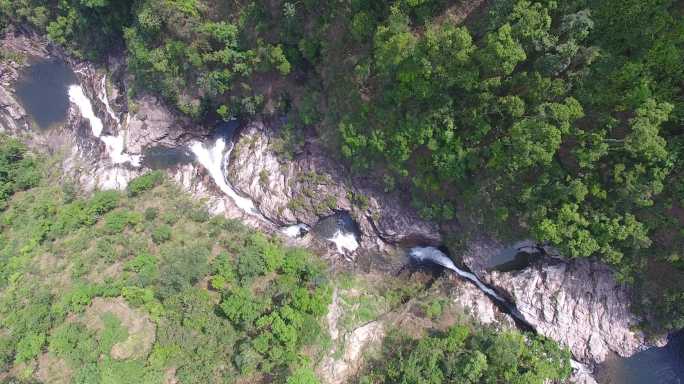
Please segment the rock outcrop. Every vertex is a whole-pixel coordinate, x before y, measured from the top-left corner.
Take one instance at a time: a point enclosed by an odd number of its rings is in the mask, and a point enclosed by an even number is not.
[[[447,296],[466,313],[472,317],[481,324],[495,326],[501,329],[515,329],[516,325],[512,317],[506,313],[502,312],[487,295],[474,285],[459,278],[454,275],[453,279],[459,279],[458,283],[455,283],[451,291]]]
[[[513,302],[524,317],[539,333],[568,346],[575,358],[583,362],[592,364],[602,362],[608,353],[612,351],[625,358],[649,346],[644,335],[637,327],[640,321],[629,309],[630,297],[627,289],[615,281],[612,270],[606,266],[596,262],[585,260],[566,261],[546,259],[521,271],[502,273],[494,271],[485,276],[485,280]]]
[[[272,137],[261,122],[253,122],[243,130],[231,155],[228,179],[237,191],[250,197],[263,215],[273,222],[282,225],[301,223],[313,225],[321,218],[337,211],[348,211],[355,219],[362,233],[362,245],[366,248],[383,247],[383,243],[399,243],[405,241],[427,244],[438,244],[440,239],[439,228],[433,223],[420,219],[415,211],[402,202],[398,196],[379,193],[369,189],[355,188],[349,178],[343,177],[348,173],[326,153],[318,143],[312,141],[307,143],[303,154],[290,161],[281,162],[271,148]]]

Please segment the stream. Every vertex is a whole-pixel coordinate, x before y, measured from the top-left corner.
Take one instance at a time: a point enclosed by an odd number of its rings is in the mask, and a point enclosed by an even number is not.
[[[65,121],[70,102],[76,106],[84,118],[90,123],[92,135],[104,143],[107,154],[113,164],[129,167],[155,169],[171,169],[180,164],[195,162],[204,167],[220,191],[233,200],[238,207],[248,214],[263,218],[252,200],[237,193],[229,183],[226,176],[233,144],[232,139],[238,127],[237,120],[219,124],[213,135],[202,141],[191,142],[188,147],[169,148],[159,146],[144,149],[143,155],[127,154],[125,148],[126,122],[122,123],[110,106],[107,98],[106,79],[103,79],[98,97],[107,112],[117,123],[116,134],[109,134],[101,119],[96,115],[91,101],[85,93],[72,70],[60,60],[51,59],[32,63],[22,74],[16,85],[16,94],[26,111],[42,130]],[[614,358],[599,367],[599,379],[602,384],[681,384],[684,377],[684,332],[674,336],[665,348],[652,348],[626,359]],[[312,227],[300,223],[280,228],[284,235],[295,238],[311,233],[334,244],[339,254],[348,254],[358,250],[360,231],[348,212],[338,212],[321,220]],[[495,291],[480,281],[475,274],[458,268],[449,256],[436,247],[415,247],[408,250],[409,256],[416,262],[436,264],[454,272],[461,277],[471,282],[519,321],[526,324],[524,317],[518,312],[514,305],[508,302]],[[534,255],[517,250],[496,256],[487,267],[504,271],[522,268],[533,260]]]

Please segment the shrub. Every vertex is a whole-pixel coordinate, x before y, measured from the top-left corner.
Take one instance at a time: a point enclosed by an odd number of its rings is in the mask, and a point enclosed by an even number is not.
[[[41,333],[40,334],[34,333],[30,333],[21,338],[17,345],[16,351],[15,362],[19,363],[27,361],[37,356],[40,352],[45,342],[45,335]]]
[[[138,177],[130,181],[127,188],[129,196],[136,196],[155,187],[159,185],[163,182],[164,178],[164,173],[158,170],[156,171],[152,171]]]
[[[18,140],[4,135],[0,135],[0,209],[4,207],[8,198],[17,191],[27,189],[37,185],[41,177],[41,171],[37,161],[32,156],[28,154],[25,146]]]
[[[65,359],[73,365],[82,365],[86,363],[96,361],[99,355],[97,344],[94,338],[94,334],[83,325],[79,323],[73,323],[69,322],[56,329],[50,338],[49,345],[49,351],[53,353],[57,356]]]
[[[139,213],[126,210],[119,210],[111,212],[105,216],[104,229],[106,233],[110,234],[114,234],[121,233],[129,225],[134,225],[139,223],[142,219]]]
[[[463,325],[456,325],[443,334],[430,335],[419,340],[414,340],[397,333],[390,334],[384,341],[382,356],[369,365],[371,371],[362,378],[361,382],[385,383],[412,382],[436,383],[443,382],[487,383],[501,382],[539,384],[565,380],[571,372],[569,351],[562,349],[555,343],[540,336],[530,334],[526,335],[513,331],[499,332],[486,328],[476,332]]]
[[[117,191],[109,190],[107,191],[99,191],[95,193],[88,203],[86,209],[89,215],[88,222],[85,224],[93,224],[101,216],[117,207],[121,196]]]
[[[144,213],[144,217],[146,221],[153,221],[158,217],[159,213],[159,209],[155,207],[147,207]]]
[[[299,368],[287,379],[286,384],[318,384],[320,383],[315,374],[310,368]]]
[[[156,244],[160,244],[167,241],[171,239],[172,233],[172,228],[169,226],[164,224],[154,228],[151,235],[153,240]]]
[[[209,220],[211,216],[206,207],[202,206],[203,207],[192,207],[194,208],[189,211],[189,218],[193,221],[199,223],[203,223]]]
[[[196,245],[189,245],[187,246],[168,248],[162,250],[162,256],[159,265],[159,295],[163,298],[172,295],[192,286],[208,273],[209,269],[208,264],[209,250],[204,247]]]

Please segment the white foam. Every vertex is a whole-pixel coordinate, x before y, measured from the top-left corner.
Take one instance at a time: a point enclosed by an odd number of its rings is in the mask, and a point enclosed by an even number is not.
[[[240,209],[252,215],[260,215],[251,199],[239,196],[227,182],[224,175],[223,169],[228,166],[230,154],[233,148],[232,144],[228,151],[225,151],[226,143],[224,138],[218,138],[212,146],[208,148],[201,142],[193,142],[190,146],[190,150],[195,156],[197,160],[209,173],[215,183],[223,193],[230,197]]]
[[[310,231],[310,228],[307,224],[298,224],[287,226],[281,229],[281,233],[287,236],[292,238],[296,238],[301,237]]]
[[[410,255],[415,259],[419,261],[430,261],[451,270],[455,272],[460,276],[469,280],[476,284],[478,288],[491,296],[500,302],[506,304],[505,300],[501,297],[492,289],[483,284],[477,277],[477,276],[472,273],[459,269],[448,256],[438,249],[434,247],[415,247],[410,250]]]
[[[98,95],[100,100],[105,106],[106,110],[112,119],[117,122],[117,124],[118,128],[122,127],[115,113],[111,107],[109,103],[107,95],[106,82],[106,76],[103,76],[101,83],[101,91],[99,95]]]
[[[103,123],[95,114],[90,101],[83,91],[82,87],[79,85],[71,85],[68,90],[69,100],[78,107],[81,115],[89,121],[93,135],[99,138],[102,133],[103,129]]]
[[[132,155],[124,152],[124,139],[123,132],[119,131],[118,136],[101,136],[100,138],[105,144],[110,157],[114,164],[121,164],[128,163],[135,167],[139,167],[141,163],[142,157],[141,155]]]
[[[107,101],[106,93],[99,95],[105,105],[108,112],[117,123],[118,129],[118,136],[102,135],[104,126],[102,120],[95,115],[90,99],[88,99],[80,85],[71,85],[68,91],[70,101],[77,106],[82,116],[89,121],[93,135],[98,138],[105,144],[106,150],[113,164],[123,164],[128,163],[135,167],[139,167],[142,159],[142,155],[133,155],[125,153],[124,133],[116,116]],[[104,78],[103,81],[103,92],[107,92],[104,86]]]
[[[338,252],[343,254],[348,252],[350,253],[355,251],[359,246],[355,233],[345,232],[341,231],[343,230],[338,229],[331,238],[327,239],[335,244]]]

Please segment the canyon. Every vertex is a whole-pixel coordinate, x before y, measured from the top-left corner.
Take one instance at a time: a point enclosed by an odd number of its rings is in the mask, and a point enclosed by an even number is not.
[[[365,184],[328,155],[315,137],[307,139],[303,151],[290,160],[280,159],[272,144],[281,120],[228,121],[211,126],[197,126],[152,95],[140,94],[130,101],[126,97],[129,80],[122,59],[110,58],[106,68],[72,58],[29,31],[7,36],[3,46],[36,62],[52,59],[68,64],[74,76],[63,95],[69,102],[62,122],[43,129],[16,96],[15,87],[28,63],[13,61],[0,64],[0,126],[3,132],[25,139],[33,148],[44,148],[60,157],[66,182],[75,182],[84,192],[99,189],[125,189],[129,181],[152,168],[146,165],[146,152],[155,147],[160,154],[175,153],[160,167],[187,192],[206,203],[211,212],[240,220],[256,228],[281,236],[285,241],[319,250],[324,258],[347,269],[369,255],[380,254],[392,261],[377,267],[375,273],[395,273],[399,267],[415,262],[433,262],[469,280],[447,277],[457,287],[450,299],[467,309],[481,323],[504,328],[515,328],[515,316],[533,330],[568,347],[576,361],[574,382],[593,383],[590,372],[614,353],[626,358],[654,346],[665,346],[666,338],[649,339],[638,328],[640,319],[629,310],[630,289],[616,281],[610,268],[592,260],[566,260],[554,250],[529,240],[507,245],[484,234],[468,238],[462,253],[449,255],[436,247],[444,246],[443,230],[435,223],[422,219],[399,192],[388,193]],[[330,383],[342,383],[359,369],[364,349],[379,341],[390,321],[379,319],[339,336],[334,314],[340,310],[333,301],[328,322],[333,339],[344,339],[345,347],[342,356],[329,355],[319,369]],[[493,267],[511,259],[500,255],[539,254],[537,258],[510,270],[500,271]]]

